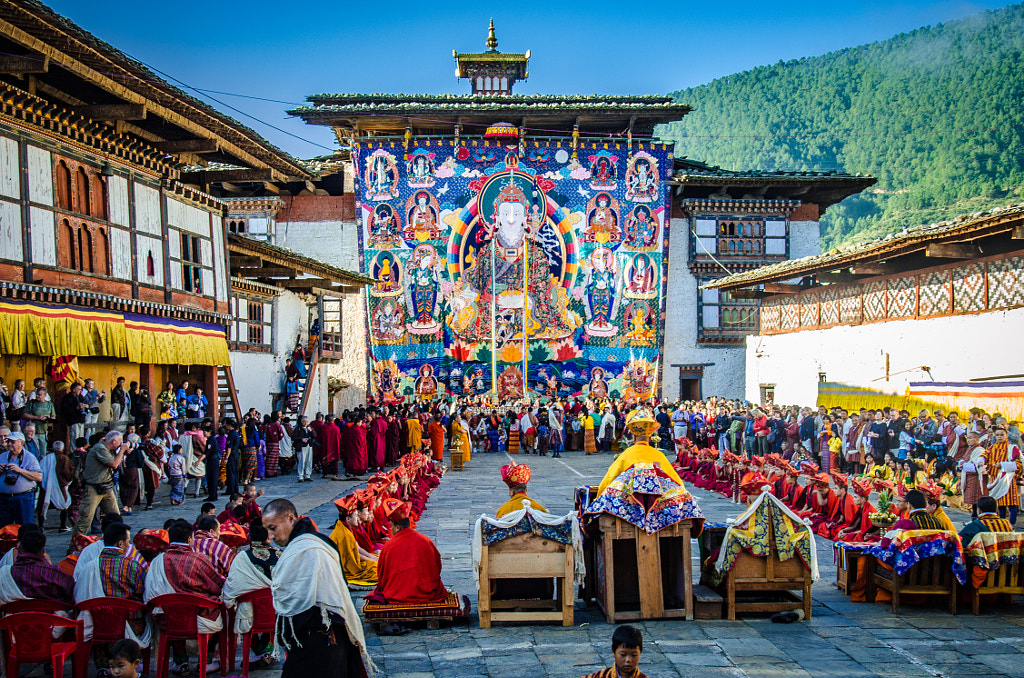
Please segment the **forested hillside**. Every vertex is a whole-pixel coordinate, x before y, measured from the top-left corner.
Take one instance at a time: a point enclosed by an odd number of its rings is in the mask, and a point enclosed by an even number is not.
[[[731,169],[800,170],[837,170],[872,174],[880,179],[876,186],[829,209],[822,220],[823,247],[827,248],[1021,199],[1024,163],[1024,3],[895,36],[888,40],[828,54],[756,68],[672,94],[695,109],[683,121],[665,126],[661,134],[676,141],[676,154]]]

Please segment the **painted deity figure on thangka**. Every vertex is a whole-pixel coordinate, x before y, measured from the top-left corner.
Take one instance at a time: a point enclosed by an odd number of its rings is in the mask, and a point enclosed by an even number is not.
[[[655,157],[644,151],[639,151],[628,158],[625,179],[627,188],[625,198],[634,202],[654,202],[660,198],[660,184],[657,166],[658,162]]]
[[[584,285],[586,292],[586,313],[587,321],[585,328],[587,335],[606,337],[615,336],[618,332],[618,328],[613,322],[617,314],[619,298],[618,290],[619,282],[615,256],[610,249],[599,247],[592,252],[588,260]]]
[[[435,153],[422,149],[417,149],[410,155],[407,165],[407,169],[408,185],[413,188],[428,188],[433,186],[435,182],[434,163]]]
[[[437,200],[431,193],[425,190],[419,190],[409,198],[406,205],[407,219],[403,235],[411,243],[440,240],[442,232],[439,215],[439,208]]]
[[[610,243],[618,243],[621,239],[621,232],[619,226],[619,218],[620,210],[618,201],[607,192],[601,192],[591,199],[588,207],[584,242]]]
[[[459,217],[463,223],[469,218],[473,225],[467,225],[461,239],[453,238],[449,250],[449,269],[457,283],[448,301],[452,314],[451,326],[456,335],[471,340],[492,339],[492,315],[506,316],[511,338],[522,337],[524,328],[530,339],[554,339],[569,336],[579,323],[568,311],[568,297],[563,284],[571,274],[569,255],[574,253],[571,230],[555,228],[550,217],[554,209],[543,193],[546,183],[517,168],[515,156],[509,155],[510,167],[472,186],[480,188],[474,214],[467,213]]]
[[[440,283],[440,272],[442,265],[438,260],[436,251],[432,245],[422,243],[414,249],[408,263],[407,277],[411,280],[407,290],[406,300],[411,320],[407,327],[411,334],[432,334],[441,327],[436,317]]]
[[[365,199],[374,201],[387,200],[398,197],[399,193],[398,184],[399,174],[394,156],[382,149],[377,149],[367,158],[365,174]]]
[[[650,206],[645,204],[636,205],[625,221],[625,230],[624,247],[632,249],[650,249],[656,246],[659,227],[659,222],[657,214],[653,212]]]

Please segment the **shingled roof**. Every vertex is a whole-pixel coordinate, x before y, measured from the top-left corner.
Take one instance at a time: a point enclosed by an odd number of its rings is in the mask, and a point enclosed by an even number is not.
[[[38,58],[49,65],[51,74],[58,68],[71,74],[77,79],[104,90],[110,98],[103,104],[118,101],[145,105],[153,116],[166,118],[170,125],[200,127],[203,134],[222,139],[225,150],[254,160],[253,167],[264,166],[284,176],[308,176],[305,167],[289,154],[269,142],[253,130],[166,81],[140,62],[125,54],[37,0],[0,0],[0,33],[30,53],[24,59]]]
[[[1024,219],[1024,202],[973,214],[959,216],[954,219],[908,229],[869,241],[831,250],[820,255],[791,260],[723,277],[706,284],[702,288],[730,290],[753,287],[767,283],[785,281],[838,270],[859,264],[875,263],[917,252],[932,244],[954,243],[976,240],[1013,229]]]
[[[542,133],[569,134],[578,121],[581,136],[589,132],[605,134],[612,132],[623,134],[631,124],[634,135],[652,135],[656,125],[678,120],[690,111],[690,107],[664,95],[548,95],[396,94],[318,94],[307,97],[311,105],[292,109],[287,113],[300,117],[308,123],[326,125],[346,130],[372,130],[384,133],[403,132],[407,125],[414,128],[415,133],[453,128],[458,122],[470,135],[498,120],[507,120]]]

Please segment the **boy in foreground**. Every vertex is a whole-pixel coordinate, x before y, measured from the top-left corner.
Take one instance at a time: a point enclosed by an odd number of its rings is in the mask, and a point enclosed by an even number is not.
[[[612,638],[612,652],[615,666],[587,675],[582,678],[648,678],[638,669],[643,647],[643,637],[641,631],[630,625],[622,625],[615,629]]]

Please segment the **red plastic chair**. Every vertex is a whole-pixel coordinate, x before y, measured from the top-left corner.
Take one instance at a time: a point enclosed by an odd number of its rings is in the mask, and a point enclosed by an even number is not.
[[[64,662],[72,657],[72,675],[76,678],[85,678],[80,672],[81,663],[79,659],[84,635],[84,623],[80,620],[70,619],[56,615],[38,612],[22,612],[8,615],[0,619],[0,629],[7,649],[6,668],[6,676],[17,676],[21,663],[51,663],[53,668],[53,678],[63,678]],[[71,642],[54,641],[52,635],[55,628],[75,628],[75,640]]]
[[[226,657],[229,646],[226,619],[222,603],[197,595],[185,593],[174,593],[155,597],[149,603],[151,611],[159,607],[162,611],[162,615],[154,618],[160,633],[158,646],[156,678],[166,678],[168,671],[169,657],[169,643],[176,641],[197,640],[199,647],[199,678],[206,678],[206,663],[209,638],[215,634],[205,634],[198,631],[197,619],[202,613],[213,610],[221,613],[223,625],[219,635],[220,652],[222,663],[222,675],[224,674],[223,665],[227,661]]]
[[[274,633],[276,623],[276,612],[273,605],[272,593],[270,588],[264,588],[241,595],[236,601],[236,615],[238,606],[242,603],[248,603],[252,605],[253,613],[252,629],[246,633],[239,634],[242,638],[242,678],[248,678],[252,637],[255,634]],[[233,672],[235,668],[235,659],[237,643],[237,638],[234,634],[232,624],[232,642],[228,667],[228,672]]]
[[[128,617],[134,613],[146,611],[146,605],[137,601],[115,597],[102,597],[79,602],[76,607],[83,612],[89,612],[93,620],[91,640],[83,641],[83,654],[86,664],[94,644],[109,645],[125,638],[125,628],[128,622]],[[143,668],[142,673],[148,675],[150,666],[151,650],[149,646],[142,648]]]
[[[37,612],[49,614],[54,614],[58,612],[72,612],[73,606],[60,602],[42,599],[27,599],[23,600],[13,601],[0,607],[0,615],[7,615],[26,612]]]

